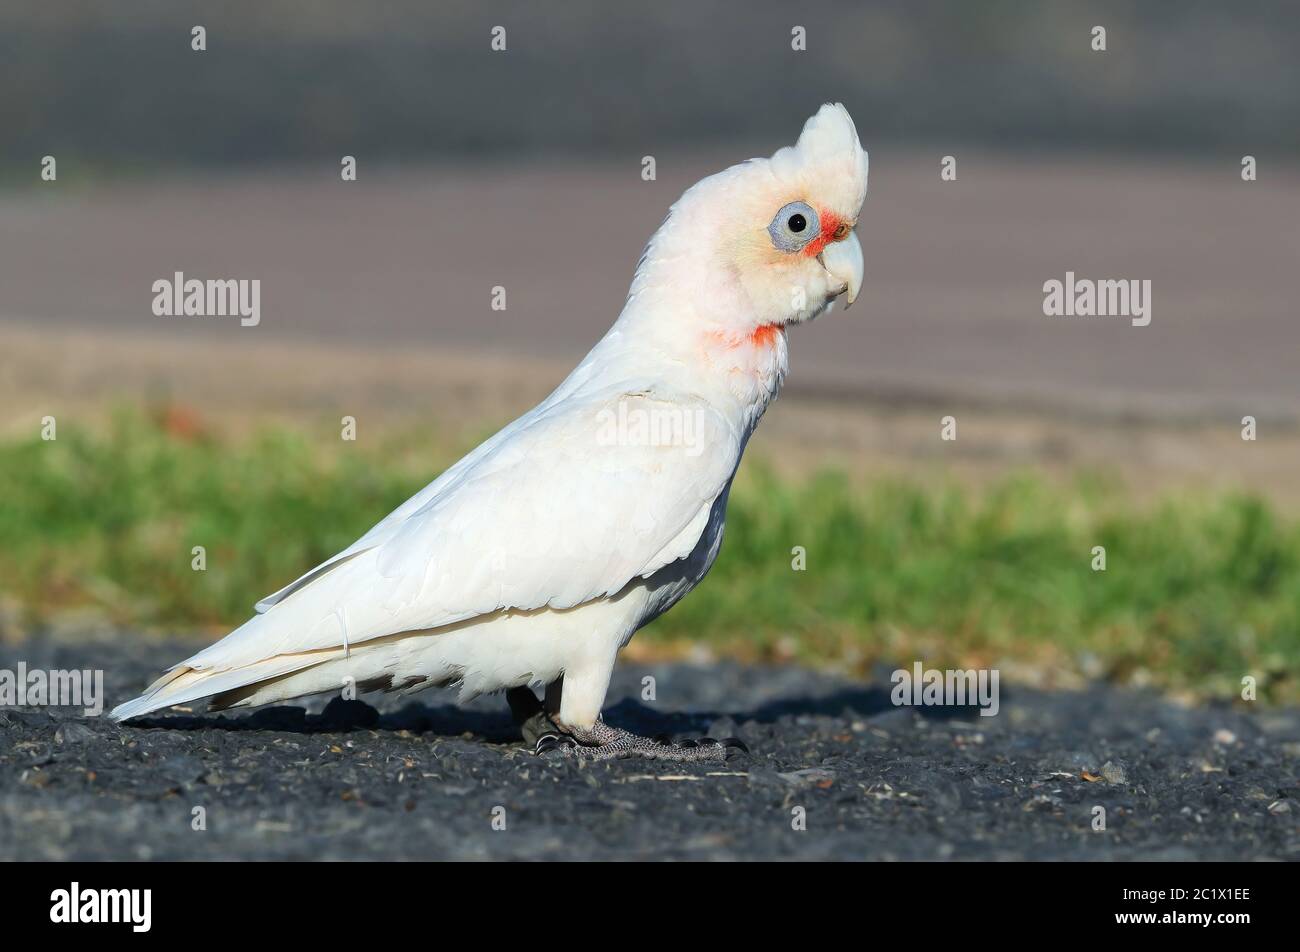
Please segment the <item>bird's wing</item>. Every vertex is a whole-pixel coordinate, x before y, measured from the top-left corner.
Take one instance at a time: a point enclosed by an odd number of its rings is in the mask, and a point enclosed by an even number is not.
[[[529,419],[525,416],[496,434],[396,508],[351,545],[275,592],[258,601],[255,606],[255,612],[264,613],[298,590],[356,556],[377,547],[394,536],[408,518],[457,481],[460,475],[500,443],[510,438],[513,432]]]
[[[617,392],[546,406],[465,466],[446,474],[441,488],[389,528],[371,547],[354,550],[224,639],[183,664],[189,667],[222,669],[278,655],[336,648],[399,632],[439,627],[504,609],[568,608],[618,592],[631,582],[691,553],[707,524],[711,507],[733,476],[743,444],[743,434],[701,399],[646,390]]]

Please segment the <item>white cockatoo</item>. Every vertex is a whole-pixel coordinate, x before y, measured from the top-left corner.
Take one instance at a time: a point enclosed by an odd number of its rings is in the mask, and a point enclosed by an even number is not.
[[[623,311],[608,332],[552,395],[464,457],[347,548],[257,604],[255,615],[223,639],[173,667],[142,694],[110,712],[119,721],[206,697],[214,709],[259,705],[354,686],[361,690],[415,691],[432,685],[458,685],[462,699],[503,690],[538,752],[599,759],[628,754],[679,760],[722,759],[727,751],[719,742],[664,744],[605,724],[600,714],[617,654],[638,629],[666,611],[700,582],[719,553],[730,486],[749,438],[787,373],[787,328],[830,309],[835,298],[856,299],[863,279],[863,256],[854,230],[867,189],[868,159],[844,106],[827,104],[806,122],[796,144],[707,177],[685,192],[651,239],[637,267]]]

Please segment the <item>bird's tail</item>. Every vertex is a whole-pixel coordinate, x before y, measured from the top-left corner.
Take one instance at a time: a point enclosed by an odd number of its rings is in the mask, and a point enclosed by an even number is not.
[[[335,691],[351,685],[361,692],[379,690],[412,693],[430,686],[461,683],[464,671],[440,649],[442,644],[436,632],[412,633],[376,639],[350,648],[319,649],[278,655],[224,668],[214,664],[204,652],[178,664],[146,689],[142,695],[115,707],[108,715],[117,722],[142,716],[167,707],[210,697],[209,710],[255,706]]]
[[[164,708],[225,693],[270,681],[330,661],[333,652],[316,652],[309,654],[281,655],[228,670],[197,669],[182,661],[146,689],[143,694],[112,709],[108,716],[116,722],[138,717]]]

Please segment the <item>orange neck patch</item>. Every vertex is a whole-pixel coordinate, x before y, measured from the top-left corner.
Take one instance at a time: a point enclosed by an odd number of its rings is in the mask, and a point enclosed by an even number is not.
[[[757,327],[748,337],[749,343],[753,346],[766,349],[774,346],[778,337],[784,332],[782,326],[777,324],[767,324]]]
[[[742,335],[731,334],[720,331],[712,331],[709,336],[714,342],[727,350],[734,350],[746,346],[765,350],[774,347],[779,338],[784,334],[784,325],[772,323],[759,326],[749,333]]]

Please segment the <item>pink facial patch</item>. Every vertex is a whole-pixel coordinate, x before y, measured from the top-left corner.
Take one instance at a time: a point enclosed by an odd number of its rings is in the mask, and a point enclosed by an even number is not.
[[[821,232],[805,246],[801,253],[807,257],[814,257],[822,252],[828,243],[840,240],[847,235],[849,229],[843,219],[831,212],[818,210],[818,214],[821,224]]]

